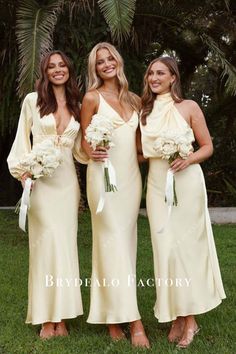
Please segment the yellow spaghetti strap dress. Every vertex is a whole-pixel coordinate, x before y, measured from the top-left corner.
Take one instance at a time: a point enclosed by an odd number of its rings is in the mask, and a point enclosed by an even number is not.
[[[99,92],[100,105],[97,114],[110,117],[113,121],[115,125],[115,131],[113,141],[115,146],[109,150],[109,158],[115,169],[116,173],[118,191],[114,192],[106,193],[104,209],[97,215],[96,211],[101,191],[104,183],[102,163],[96,162],[90,160],[88,164],[87,177],[87,194],[92,220],[93,238],[92,261],[91,296],[90,310],[88,318],[88,323],[119,323],[128,322],[140,319],[140,315],[138,309],[136,295],[136,283],[134,279],[136,271],[137,227],[137,220],[141,196],[141,180],[136,151],[136,131],[138,124],[138,116],[135,111],[129,121],[125,122],[119,115],[105,100]]]

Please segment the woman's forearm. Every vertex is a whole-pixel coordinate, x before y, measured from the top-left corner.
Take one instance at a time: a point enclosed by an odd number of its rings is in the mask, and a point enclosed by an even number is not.
[[[208,159],[213,153],[213,146],[209,145],[205,145],[201,147],[196,151],[189,156],[190,163],[193,164],[200,163]]]
[[[90,157],[91,155],[92,150],[90,146],[83,137],[81,143],[82,148],[86,154]]]

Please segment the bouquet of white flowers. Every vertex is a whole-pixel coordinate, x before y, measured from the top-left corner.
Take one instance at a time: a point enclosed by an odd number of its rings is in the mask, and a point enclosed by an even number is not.
[[[87,128],[85,133],[86,133],[85,137],[86,141],[90,144],[93,150],[96,150],[97,147],[100,146],[107,148],[113,147],[115,145],[112,141],[114,130],[114,125],[109,117],[106,117],[102,115],[94,114],[92,118],[91,122]],[[104,174],[104,178],[105,192],[113,192],[117,191],[115,170],[110,161],[106,159],[103,164]],[[104,204],[104,196],[102,195],[100,199],[99,204],[97,209],[97,213],[102,211]]]
[[[58,167],[61,162],[61,154],[60,149],[56,148],[54,144],[51,140],[47,139],[38,144],[34,145],[32,151],[28,154],[20,161],[20,165],[24,171],[32,175],[33,180],[37,179],[43,176],[51,177],[56,168]]]
[[[191,154],[193,150],[192,143],[194,141],[194,137],[191,127],[186,127],[185,131],[181,132],[173,130],[169,130],[163,131],[155,141],[153,147],[156,153],[156,156],[168,160],[170,165],[175,159],[179,157],[185,159]],[[177,197],[175,187],[175,179],[171,170],[169,169],[167,174],[166,193],[165,198],[168,205],[173,205],[177,206],[178,200],[177,202]]]
[[[111,120],[107,117],[98,114],[94,114],[92,118],[91,122],[87,128],[86,130],[86,134],[85,138],[88,143],[92,146],[93,150],[95,150],[97,146],[109,147],[113,147],[112,139],[114,130],[114,126]]]
[[[27,212],[30,206],[29,199],[32,185],[34,180],[44,176],[47,177],[51,177],[56,169],[60,164],[62,162],[61,153],[59,149],[55,147],[54,143],[50,139],[46,139],[40,143],[33,146],[32,151],[23,157],[20,162],[20,166],[25,172],[30,174],[32,178],[27,178],[25,182],[25,187],[21,198],[18,202],[16,206],[16,212],[19,212],[19,225],[22,230],[25,231],[25,224]]]

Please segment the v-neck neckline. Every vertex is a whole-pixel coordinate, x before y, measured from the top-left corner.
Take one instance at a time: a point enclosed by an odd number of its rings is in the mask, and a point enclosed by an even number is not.
[[[73,118],[74,118],[72,114],[70,118],[70,119],[66,127],[62,133],[60,134],[58,134],[57,128],[56,119],[53,113],[51,113],[51,115],[53,119],[56,133],[56,135],[60,136],[64,135],[64,134],[68,129],[71,123]]]
[[[107,101],[99,91],[97,89],[97,91],[99,95],[110,108],[121,118],[124,123],[129,123],[129,122],[132,118],[135,112],[135,110],[133,110],[133,112],[128,120],[126,120],[118,113],[116,109],[113,108],[111,104],[107,102]]]

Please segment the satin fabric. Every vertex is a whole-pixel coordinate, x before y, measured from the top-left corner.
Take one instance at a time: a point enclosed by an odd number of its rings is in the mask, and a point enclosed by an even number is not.
[[[167,218],[167,206],[165,200],[165,188],[167,172],[169,165],[168,161],[155,157],[155,151],[153,147],[155,139],[166,129],[176,130],[180,132],[186,128],[187,123],[178,111],[170,94],[158,95],[154,103],[153,110],[147,118],[147,123],[144,127],[141,123],[143,153],[149,160],[149,170],[147,188],[147,211],[150,225],[152,242],[156,285],[156,302],[154,308],[155,317],[161,322],[167,322],[175,319],[179,316],[184,316],[204,313],[218,306],[225,297],[213,236],[207,205],[207,197],[204,177],[200,165],[196,164],[191,165],[182,171],[175,173],[175,180],[178,205],[173,207],[170,218],[162,233],[157,232],[165,225]]]
[[[79,124],[72,116],[67,127],[62,135],[57,135],[55,118],[52,113],[41,118],[36,107],[37,93],[29,93],[23,103],[16,136],[8,158],[9,172],[18,180],[25,171],[21,168],[20,161],[23,156],[31,151],[30,135],[32,134],[34,144],[50,138],[61,151],[62,162],[51,177],[42,177],[35,181],[30,199],[30,209],[28,213],[29,253],[28,309],[26,323],[39,324],[46,322],[59,322],[64,319],[77,317],[83,313],[81,295],[79,283],[79,270],[77,246],[77,219],[80,194],[72,153],[78,158],[78,152],[75,148],[75,142],[78,138]]]
[[[115,169],[117,182],[118,192],[110,192],[105,194],[105,204],[101,213],[96,214],[97,207],[99,200],[101,191],[104,187],[104,181],[102,163],[90,160],[88,164],[87,175],[87,191],[88,201],[91,213],[93,234],[92,267],[91,288],[91,299],[89,315],[87,321],[90,323],[117,323],[128,322],[140,319],[136,296],[136,283],[135,279],[136,271],[137,225],[136,226],[141,196],[141,178],[137,160],[136,145],[136,131],[138,124],[138,116],[136,112],[133,113],[129,121],[125,122],[119,115],[105,100],[99,92],[99,102],[98,114],[110,117],[115,126],[115,131],[113,139],[115,146],[109,150],[109,158]]]

